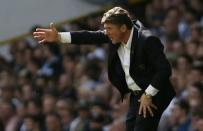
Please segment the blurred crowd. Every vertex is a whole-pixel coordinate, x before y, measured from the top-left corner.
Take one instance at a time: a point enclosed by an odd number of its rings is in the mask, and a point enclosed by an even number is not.
[[[77,45],[71,44],[49,43],[42,45],[38,44],[31,36],[24,39],[19,40],[9,44],[9,52],[12,59],[8,61],[4,57],[0,57],[0,131],[125,131],[125,119],[128,108],[128,97],[121,102],[119,93],[109,82],[107,76],[107,55],[109,51],[107,45]],[[164,113],[160,122],[159,131],[203,131],[203,0],[152,0],[149,2],[126,0],[119,4],[131,12],[132,17],[140,19],[155,35],[159,36],[164,45],[166,54],[172,66],[172,72],[171,81],[176,92],[176,96]],[[59,28],[58,31],[87,30],[98,30],[103,28],[100,22],[102,14],[88,16],[87,18],[66,24]],[[31,34],[40,25],[32,27]]]

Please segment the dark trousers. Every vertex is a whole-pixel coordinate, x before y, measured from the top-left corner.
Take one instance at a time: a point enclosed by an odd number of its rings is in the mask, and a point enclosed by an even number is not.
[[[131,92],[130,98],[130,102],[129,109],[126,120],[126,131],[157,131],[157,126],[158,128],[159,121],[163,112],[169,104],[171,100],[171,98],[166,98],[168,97],[164,95],[160,92],[155,96],[152,99],[153,103],[158,107],[157,111],[156,109],[153,109],[154,117],[151,117],[149,113],[150,112],[146,112],[148,113],[146,118],[143,117],[143,113],[142,115],[139,115],[139,107],[140,103],[138,101],[140,98],[142,94],[142,92],[137,95],[135,95],[132,93]]]

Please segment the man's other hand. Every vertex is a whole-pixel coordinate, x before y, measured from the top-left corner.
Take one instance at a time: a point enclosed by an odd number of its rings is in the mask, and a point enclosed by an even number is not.
[[[138,101],[140,102],[139,113],[139,115],[143,114],[144,118],[146,118],[147,114],[148,111],[150,115],[152,118],[154,115],[153,111],[152,110],[153,108],[156,109],[158,108],[152,103],[152,97],[148,96],[145,94],[144,93]]]

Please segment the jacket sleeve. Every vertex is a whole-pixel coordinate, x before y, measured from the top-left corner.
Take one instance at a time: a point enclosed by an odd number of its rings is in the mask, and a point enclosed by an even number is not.
[[[100,44],[109,42],[110,40],[107,35],[105,35],[103,31],[87,31],[83,30],[85,31],[74,31],[70,32],[71,34],[71,43],[76,44]]]
[[[161,90],[169,80],[169,78],[171,74],[171,67],[163,51],[164,48],[161,42],[158,38],[154,36],[151,36],[147,38],[145,42],[146,46],[146,54],[147,60],[154,72],[152,80],[150,84],[155,88],[159,90]]]

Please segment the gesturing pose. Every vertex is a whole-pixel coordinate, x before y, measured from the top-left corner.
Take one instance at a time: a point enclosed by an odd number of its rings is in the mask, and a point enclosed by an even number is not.
[[[100,23],[104,25],[104,30],[98,31],[82,31],[62,32],[58,32],[52,22],[50,25],[50,29],[46,29],[38,28],[33,34],[34,38],[40,43],[51,42],[55,42],[80,44],[85,43],[92,44],[96,44],[109,43],[108,71],[108,76],[110,81],[119,91],[121,95],[122,99],[128,93],[130,93],[130,102],[129,109],[126,120],[126,131],[156,131],[161,116],[163,112],[168,105],[175,94],[173,89],[169,80],[171,73],[171,69],[170,65],[163,52],[163,46],[158,37],[154,36],[150,31],[145,28],[140,21],[136,20],[132,21],[128,11],[120,7],[115,7],[105,12]]]

